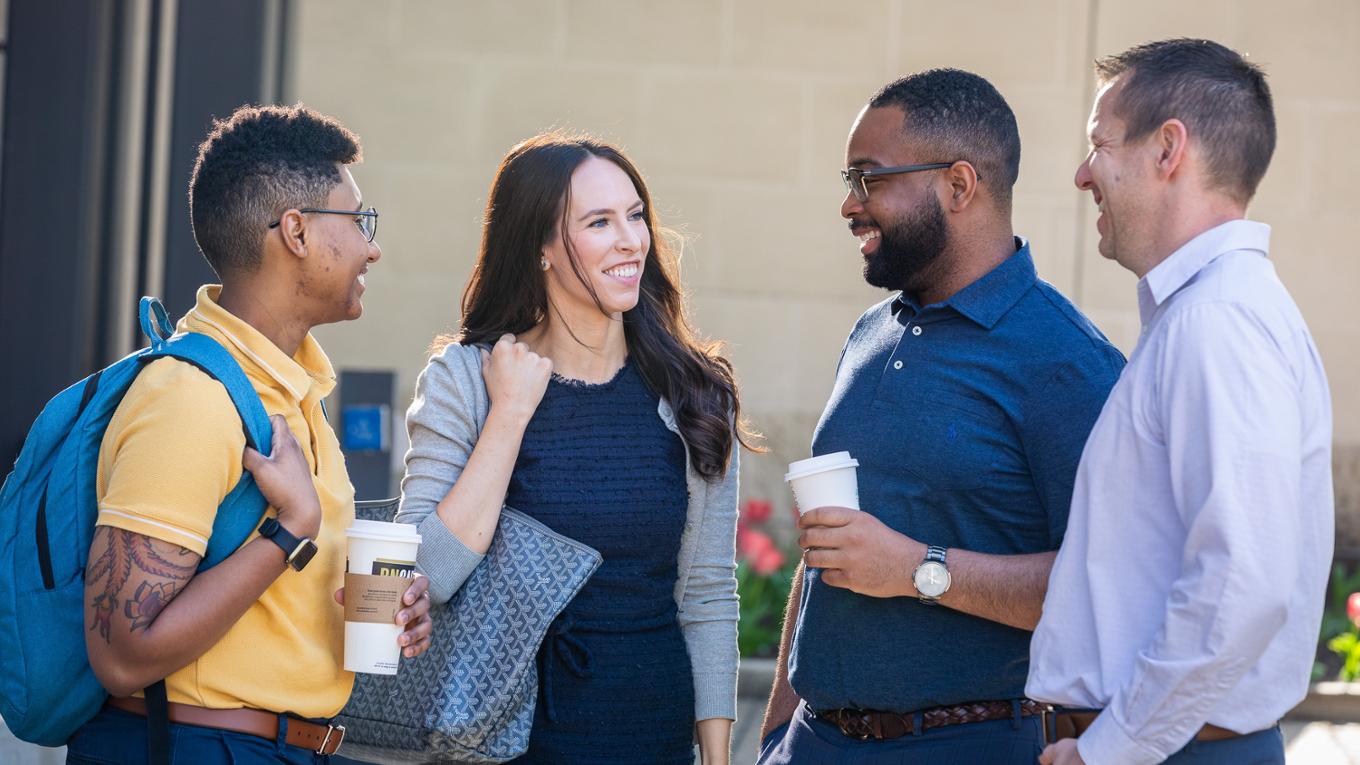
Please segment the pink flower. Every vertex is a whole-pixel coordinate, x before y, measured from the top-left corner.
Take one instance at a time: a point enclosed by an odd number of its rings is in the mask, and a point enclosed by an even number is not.
[[[772,503],[768,500],[752,498],[747,500],[743,509],[742,517],[750,523],[760,524],[765,522],[770,518],[773,507]]]
[[[743,523],[739,523],[736,536],[737,553],[740,558],[750,560],[766,546],[774,544],[766,533],[751,528]]]
[[[1353,593],[1348,597],[1347,604],[1347,614],[1352,623],[1360,628],[1360,593]]]
[[[753,572],[762,576],[768,576],[780,570],[785,565],[785,557],[771,537],[764,532],[750,527],[744,520],[738,524],[736,539],[737,551],[739,558],[748,562]]]
[[[774,550],[774,541],[766,532],[753,530],[753,528],[737,528],[737,554],[749,561],[754,561],[767,550]]]
[[[763,576],[768,576],[775,573],[784,566],[785,558],[782,552],[776,546],[772,545],[761,551],[751,562],[753,572]]]

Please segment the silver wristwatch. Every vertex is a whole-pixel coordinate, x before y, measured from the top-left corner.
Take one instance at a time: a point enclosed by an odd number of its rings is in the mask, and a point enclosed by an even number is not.
[[[915,569],[912,577],[914,586],[918,593],[918,598],[923,604],[934,605],[947,592],[951,584],[951,576],[946,565],[946,548],[928,545],[926,557]]]

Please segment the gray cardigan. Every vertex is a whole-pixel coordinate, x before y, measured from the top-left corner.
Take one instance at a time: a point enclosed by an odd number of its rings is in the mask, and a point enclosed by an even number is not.
[[[432,358],[418,378],[414,400],[407,412],[407,427],[410,438],[397,521],[417,525],[423,540],[418,553],[418,569],[430,578],[430,596],[437,602],[446,602],[455,594],[482,558],[451,533],[434,511],[466,466],[490,407],[482,375],[479,348],[452,344]],[[678,559],[678,577],[674,595],[678,608],[678,619],[693,665],[697,720],[716,718],[735,719],[738,660],[737,635],[738,607],[735,573],[735,535],[737,515],[738,455],[735,443],[725,479],[709,483],[694,470],[686,448],[688,508]],[[657,415],[671,431],[679,433],[670,405],[662,398]]]

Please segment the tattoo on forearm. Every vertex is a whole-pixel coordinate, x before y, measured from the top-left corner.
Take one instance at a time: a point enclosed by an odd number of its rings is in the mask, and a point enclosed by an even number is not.
[[[131,621],[131,630],[135,631],[147,627],[175,595],[178,590],[173,582],[153,584],[149,581],[144,581],[139,584],[132,600],[125,602],[124,613]]]
[[[122,603],[123,615],[130,620],[130,631],[145,630],[171,600],[181,591],[195,572],[198,556],[183,548],[128,531],[100,526],[96,531],[94,548],[104,541],[103,551],[87,570],[87,588],[96,592],[90,603],[93,615],[92,628],[109,643],[112,616],[119,607],[119,596],[129,581],[140,574],[141,578],[132,596]]]

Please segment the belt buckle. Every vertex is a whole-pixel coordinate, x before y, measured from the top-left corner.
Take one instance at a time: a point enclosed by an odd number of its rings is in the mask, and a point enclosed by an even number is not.
[[[344,725],[340,725],[328,724],[326,734],[315,753],[324,755],[337,753],[344,740],[346,729]],[[338,733],[334,750],[329,752],[325,751],[331,741],[332,735]]]
[[[875,725],[867,714],[861,712],[857,714],[846,714],[842,713],[840,726],[843,734],[849,737],[862,741],[873,740],[882,736],[875,736]]]

